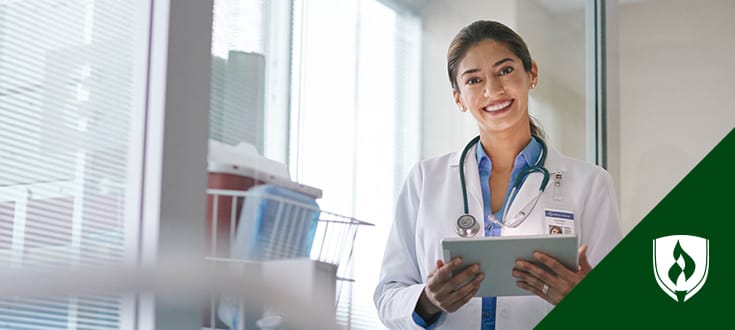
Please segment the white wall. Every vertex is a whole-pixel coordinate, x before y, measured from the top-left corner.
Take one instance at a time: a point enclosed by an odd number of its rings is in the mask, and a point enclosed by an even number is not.
[[[735,89],[735,66],[731,64],[735,56],[735,1],[723,0],[689,1],[683,0],[666,1],[658,0],[623,5],[620,9],[620,159],[621,215],[625,233],[641,220],[735,125],[735,110],[731,102],[732,94]],[[697,205],[682,205],[682,213],[687,208]]]

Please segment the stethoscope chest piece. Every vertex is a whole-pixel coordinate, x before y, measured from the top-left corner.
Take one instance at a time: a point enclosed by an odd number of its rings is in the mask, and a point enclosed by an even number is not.
[[[480,224],[476,221],[475,217],[469,214],[462,214],[457,220],[457,227],[456,225],[457,234],[461,237],[467,238],[476,236],[480,229]]]

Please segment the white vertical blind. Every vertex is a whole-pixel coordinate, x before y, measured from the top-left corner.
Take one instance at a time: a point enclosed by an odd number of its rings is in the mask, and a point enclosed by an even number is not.
[[[44,269],[60,266],[116,264],[136,261],[137,256],[142,160],[142,146],[148,45],[149,1],[79,0],[0,1],[0,142],[0,263],[2,267]],[[121,297],[48,297],[43,299],[9,298],[0,301],[0,329],[117,329],[133,312],[124,308]]]
[[[362,228],[358,231],[352,265],[354,282],[347,290],[343,287],[338,308],[338,321],[352,329],[378,329],[383,327],[378,319],[372,298],[378,278],[383,249],[391,223],[396,192],[408,168],[419,159],[419,111],[420,19],[396,7],[389,7],[377,0],[296,1],[295,7],[292,87],[291,146],[290,168],[298,181],[324,189],[324,197],[319,202],[321,207],[374,223],[376,227]]]

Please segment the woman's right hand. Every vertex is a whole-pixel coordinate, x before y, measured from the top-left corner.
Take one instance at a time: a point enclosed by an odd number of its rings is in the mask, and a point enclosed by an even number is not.
[[[481,273],[479,264],[473,264],[469,266],[459,274],[452,276],[453,270],[462,264],[462,258],[456,257],[446,264],[438,259],[436,269],[431,272],[428,277],[427,282],[416,306],[416,310],[425,320],[429,319],[438,312],[442,311],[451,313],[463,306],[476,294],[484,277],[484,273]]]

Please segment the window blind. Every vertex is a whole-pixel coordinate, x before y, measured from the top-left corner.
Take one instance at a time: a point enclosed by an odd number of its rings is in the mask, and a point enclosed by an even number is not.
[[[362,228],[357,232],[350,273],[354,281],[341,288],[337,312],[338,322],[350,329],[382,329],[372,298],[377,283],[384,247],[393,216],[394,199],[407,170],[418,158],[420,75],[420,19],[397,5],[389,6],[379,0],[295,1],[294,40],[292,66],[291,151],[290,168],[300,182],[319,187],[324,190],[324,196],[319,202],[322,208],[374,223],[376,227]]]
[[[147,70],[149,1],[79,0],[0,0],[0,142],[0,264],[7,268],[48,269],[80,265],[106,265],[136,261],[144,126],[145,77]],[[0,302],[0,329],[104,329],[119,328],[123,318],[132,317],[132,311],[124,309],[121,296],[66,296],[35,298],[3,298]]]

